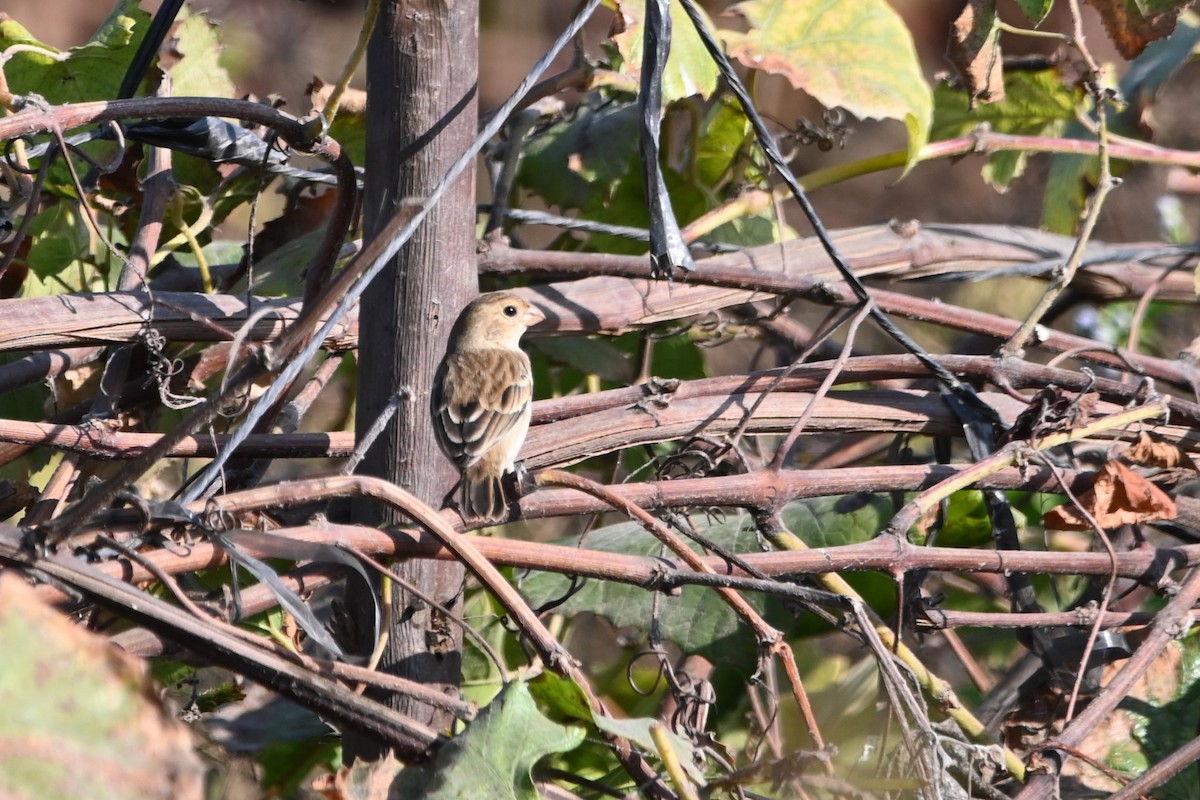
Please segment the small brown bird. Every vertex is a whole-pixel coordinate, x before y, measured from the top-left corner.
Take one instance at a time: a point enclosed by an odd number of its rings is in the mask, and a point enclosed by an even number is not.
[[[545,317],[543,313],[513,293],[497,292],[480,295],[463,310],[452,329],[445,357],[439,366],[432,392],[432,414],[440,447],[461,471],[459,507],[464,519],[490,522],[505,518],[509,501],[503,483],[504,473],[514,471],[515,460],[531,423],[532,381],[530,361],[518,344],[526,329]]]

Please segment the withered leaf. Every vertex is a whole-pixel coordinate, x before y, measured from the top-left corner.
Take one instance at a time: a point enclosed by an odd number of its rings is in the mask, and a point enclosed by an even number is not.
[[[1001,445],[1020,440],[1033,440],[1058,432],[1066,431],[1088,424],[1094,416],[1099,396],[1094,391],[1078,394],[1066,392],[1053,384],[1042,388],[1030,398],[1029,405],[1017,417],[1012,427],[1001,436],[999,441]]]
[[[1175,503],[1168,495],[1148,480],[1117,461],[1108,461],[1096,475],[1092,488],[1079,497],[1079,501],[1102,528],[1111,529],[1121,525],[1175,518],[1177,514]],[[1043,524],[1048,530],[1090,530],[1092,526],[1074,505],[1067,504],[1054,509],[1044,515]]]
[[[1192,4],[1192,0],[1087,0],[1099,13],[1108,34],[1123,57],[1130,60],[1134,59],[1152,42],[1168,37],[1174,30],[1179,15]]]
[[[971,0],[952,25],[947,55],[962,77],[972,108],[977,102],[990,103],[1003,101],[1005,95],[1002,70],[1002,61],[999,43],[995,0]]]
[[[1172,443],[1156,439],[1144,430],[1140,435],[1138,443],[1123,454],[1126,459],[1134,463],[1167,469],[1174,469],[1181,468],[1196,471],[1197,467],[1188,454],[1178,446]]]

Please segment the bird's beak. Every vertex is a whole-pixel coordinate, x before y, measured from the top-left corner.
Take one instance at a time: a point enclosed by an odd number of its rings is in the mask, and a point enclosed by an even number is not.
[[[528,310],[525,315],[523,321],[526,327],[531,327],[537,323],[545,319],[545,315],[541,310],[534,306],[530,305]]]

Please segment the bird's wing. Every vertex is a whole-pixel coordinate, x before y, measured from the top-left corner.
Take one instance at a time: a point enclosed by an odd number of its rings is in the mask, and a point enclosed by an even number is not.
[[[436,381],[432,406],[438,434],[443,449],[462,469],[473,465],[486,453],[522,418],[532,400],[532,376],[528,359],[523,352],[504,349],[490,349],[456,354],[447,358]]]

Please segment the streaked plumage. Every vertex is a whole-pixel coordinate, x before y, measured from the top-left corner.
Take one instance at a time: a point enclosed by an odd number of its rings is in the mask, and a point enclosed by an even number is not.
[[[519,342],[526,329],[545,317],[540,311],[513,293],[499,292],[480,295],[462,311],[452,331],[445,356],[437,372],[432,393],[432,414],[440,447],[462,472],[458,504],[464,519],[486,521],[504,518],[508,504],[503,482],[504,473],[513,471],[516,457],[528,431],[532,397],[532,377],[529,359],[520,349]]]

